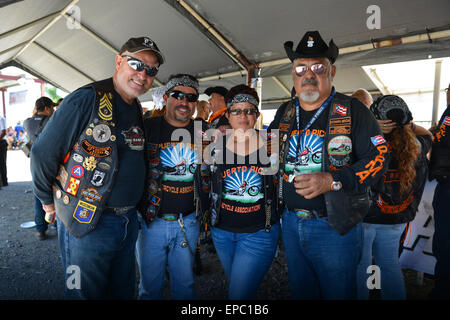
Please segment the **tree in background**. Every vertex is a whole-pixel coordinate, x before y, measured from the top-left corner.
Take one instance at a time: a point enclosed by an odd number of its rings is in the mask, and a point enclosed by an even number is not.
[[[50,99],[55,103],[61,98],[57,93],[57,88],[53,86],[46,84],[45,89],[45,91]]]

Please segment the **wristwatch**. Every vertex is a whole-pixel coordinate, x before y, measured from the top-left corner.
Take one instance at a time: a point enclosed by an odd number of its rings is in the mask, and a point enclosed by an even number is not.
[[[334,191],[338,191],[342,189],[342,183],[339,181],[333,181],[331,184],[331,190]]]

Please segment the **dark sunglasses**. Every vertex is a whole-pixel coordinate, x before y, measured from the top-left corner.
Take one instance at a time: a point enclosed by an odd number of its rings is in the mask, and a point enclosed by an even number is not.
[[[241,115],[243,113],[248,116],[249,115],[256,115],[258,112],[258,110],[254,109],[231,109],[233,110],[228,110],[228,113],[235,116]]]
[[[327,68],[324,64],[320,63],[316,63],[309,67],[305,65],[299,65],[294,67],[295,74],[299,77],[302,77],[310,70],[317,75],[322,75],[326,72]]]
[[[169,96],[174,98],[178,100],[182,100],[187,97],[187,101],[190,102],[196,102],[199,96],[197,94],[189,93],[185,93],[181,91],[177,90],[172,90],[167,93]]]
[[[145,69],[146,75],[150,77],[151,77],[155,76],[158,72],[158,67],[150,66],[147,65],[139,59],[126,55],[121,56],[124,57],[128,59],[127,62],[130,67],[136,71],[140,72],[141,71]]]

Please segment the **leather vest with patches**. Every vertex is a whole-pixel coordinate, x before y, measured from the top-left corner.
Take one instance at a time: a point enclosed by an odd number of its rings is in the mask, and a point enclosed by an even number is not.
[[[351,133],[352,124],[351,113],[351,97],[336,92],[335,96],[331,101],[329,107],[329,114],[327,126],[322,149],[322,172],[331,172],[352,164],[354,160]],[[346,233],[354,226],[362,220],[369,210],[370,202],[368,190],[361,193],[355,193],[342,190],[326,192],[324,195],[328,218],[328,224],[336,231],[342,235]],[[277,200],[279,210],[283,210],[284,204],[283,197],[282,180],[284,176],[284,162],[285,156],[289,149],[289,140],[292,129],[295,122],[295,104],[293,99],[288,104],[282,117],[279,126],[280,165],[278,190],[277,195]]]
[[[108,200],[119,165],[115,123],[117,123],[115,93],[112,78],[89,84],[82,88],[91,87],[95,89],[96,97],[88,123],[75,144],[65,157],[64,162],[60,167],[56,183],[53,187],[53,195],[57,216],[73,236],[78,238],[83,236],[95,229]]]

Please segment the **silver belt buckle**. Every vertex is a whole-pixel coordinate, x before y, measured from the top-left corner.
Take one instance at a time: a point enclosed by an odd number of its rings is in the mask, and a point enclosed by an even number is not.
[[[129,207],[124,207],[112,208],[115,214],[119,216],[123,215],[133,208],[134,207],[127,206]]]

